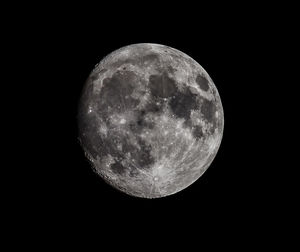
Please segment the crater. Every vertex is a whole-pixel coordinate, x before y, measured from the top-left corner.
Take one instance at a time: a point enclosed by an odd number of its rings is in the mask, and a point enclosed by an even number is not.
[[[196,82],[203,91],[207,91],[209,90],[209,86],[208,81],[206,78],[199,74],[198,74],[196,78]]]

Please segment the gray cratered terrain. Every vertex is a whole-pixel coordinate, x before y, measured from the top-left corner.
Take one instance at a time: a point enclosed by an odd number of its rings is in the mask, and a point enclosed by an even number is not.
[[[173,194],[182,190],[197,180],[205,171],[214,159],[222,139],[224,121],[222,104],[217,90],[212,80],[204,69],[192,58],[180,51],[164,45],[143,43],[130,45],[113,52],[101,61],[90,74],[84,87],[80,101],[78,118],[79,128],[79,138],[82,146],[96,173],[100,175],[104,180],[117,189],[130,195],[145,198],[157,198]]]

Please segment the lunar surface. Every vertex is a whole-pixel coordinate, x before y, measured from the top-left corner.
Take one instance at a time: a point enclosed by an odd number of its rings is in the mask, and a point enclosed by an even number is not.
[[[116,50],[103,59],[93,70],[87,80],[83,89],[79,105],[78,118],[80,143],[95,172],[113,187],[129,195],[146,198],[157,198],[166,196],[179,192],[193,183],[205,172],[215,157],[220,145],[223,133],[224,121],[223,110],[219,94],[212,80],[206,71],[194,60],[183,52],[164,45],[143,43],[130,45]]]

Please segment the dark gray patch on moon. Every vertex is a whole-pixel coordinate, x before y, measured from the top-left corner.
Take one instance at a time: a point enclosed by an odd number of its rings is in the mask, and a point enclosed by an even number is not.
[[[167,98],[171,96],[175,93],[177,89],[175,83],[175,82],[172,78],[168,77],[167,73],[165,72],[164,72],[160,75],[151,75],[149,79],[149,85],[151,93],[153,96],[157,96],[163,98]]]
[[[202,138],[204,134],[203,135],[202,127],[198,125],[196,125],[193,130],[192,132],[194,136],[196,139],[200,139]]]
[[[146,112],[143,108],[142,110],[135,111],[136,116],[135,120],[131,121],[130,120],[129,127],[132,132],[136,132],[140,133],[145,129],[153,129],[155,125],[154,122],[148,121],[145,118]]]
[[[201,111],[204,117],[208,122],[213,123],[214,121],[216,109],[216,107],[213,101],[210,101],[206,99],[203,99],[203,101],[201,105]]]
[[[192,109],[196,109],[198,108],[198,104],[196,100],[196,95],[191,92],[189,88],[184,88],[186,89],[182,92],[177,91],[171,99],[170,102],[170,106],[172,111],[177,117],[186,119],[187,121],[190,117],[190,113]]]
[[[135,74],[130,71],[116,71],[111,78],[104,78],[103,83],[102,92],[100,93],[99,100],[101,104],[104,109],[109,106],[114,109],[118,111],[123,111],[126,109],[133,109],[140,102],[130,96],[134,89]]]
[[[208,91],[209,89],[208,80],[204,77],[202,75],[198,74],[196,78],[196,82],[203,91]]]
[[[139,137],[138,142],[140,149],[132,153],[132,157],[136,160],[136,163],[140,169],[147,169],[150,165],[154,163],[154,158],[151,154],[151,149],[152,147],[143,140],[140,138]]]
[[[159,55],[155,54],[156,53],[152,53],[141,57],[138,61],[141,65],[146,64],[144,63],[149,64],[159,61]]]
[[[216,88],[209,78],[204,77],[204,70],[191,58],[178,50],[165,46],[154,44],[136,44],[119,49],[106,57],[94,70],[89,77],[82,92],[78,113],[79,139],[96,172],[108,183],[125,193],[138,197],[151,198],[163,197],[177,192],[185,188],[198,179],[208,167],[215,156],[221,141],[223,130],[223,112],[221,102]],[[206,96],[192,86],[197,84]]]
[[[211,126],[210,131],[212,134],[216,128],[218,124],[218,121],[216,117],[217,108],[214,102],[215,101],[210,101],[206,99],[204,99],[201,105],[201,112],[203,115],[204,119],[208,121],[208,122],[212,124],[212,128]]]
[[[145,111],[149,112],[147,113],[161,114],[163,110],[166,105],[165,103],[161,101],[162,100],[156,97],[152,97],[151,101],[147,103],[145,107]]]
[[[119,162],[115,162],[115,163],[111,165],[111,168],[113,172],[121,175],[125,173],[126,168]]]

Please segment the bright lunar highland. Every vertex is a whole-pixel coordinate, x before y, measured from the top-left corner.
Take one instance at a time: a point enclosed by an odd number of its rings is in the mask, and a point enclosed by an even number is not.
[[[146,198],[157,198],[167,196],[183,190],[197,180],[208,168],[216,155],[222,139],[224,124],[224,115],[221,100],[215,85],[206,71],[193,59],[184,53],[171,47],[157,44],[143,43],[126,46],[114,51],[97,64],[85,83],[80,99],[78,113],[79,138],[81,145],[95,172],[113,187],[129,195]]]

